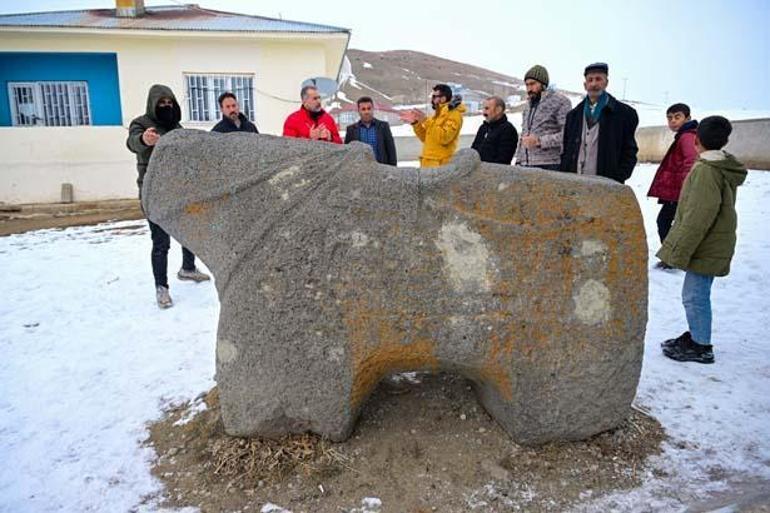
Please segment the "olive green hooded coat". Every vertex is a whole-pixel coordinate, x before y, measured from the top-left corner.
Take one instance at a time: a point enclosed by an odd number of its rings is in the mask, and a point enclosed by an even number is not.
[[[735,208],[737,187],[744,183],[747,173],[745,167],[731,155],[721,150],[711,150],[702,153],[686,179],[681,192],[673,225],[657,255],[664,262],[676,268],[712,276],[724,276],[729,273],[731,260],[736,247],[737,214]]]

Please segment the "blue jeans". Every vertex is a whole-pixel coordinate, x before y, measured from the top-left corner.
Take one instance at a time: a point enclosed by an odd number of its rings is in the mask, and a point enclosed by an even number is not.
[[[690,271],[686,271],[682,292],[682,299],[692,340],[697,343],[705,345],[711,345],[711,334],[712,314],[710,296],[711,288],[713,283],[714,277],[697,273]]]

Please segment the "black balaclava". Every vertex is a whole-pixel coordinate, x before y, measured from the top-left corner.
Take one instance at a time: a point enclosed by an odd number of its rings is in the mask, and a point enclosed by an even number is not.
[[[155,109],[155,114],[156,118],[161,125],[167,128],[172,128],[176,123],[176,118],[173,105],[163,106],[157,105]]]

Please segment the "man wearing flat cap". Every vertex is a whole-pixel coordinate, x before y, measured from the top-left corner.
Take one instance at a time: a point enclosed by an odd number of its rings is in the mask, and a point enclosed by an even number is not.
[[[584,85],[587,95],[577,106],[568,113],[564,130],[563,147],[560,167],[561,171],[606,177],[624,183],[631,175],[637,161],[638,148],[635,139],[635,134],[638,123],[638,115],[633,108],[619,101],[606,91],[608,83],[608,65],[604,63],[595,63],[586,67],[584,73]]]

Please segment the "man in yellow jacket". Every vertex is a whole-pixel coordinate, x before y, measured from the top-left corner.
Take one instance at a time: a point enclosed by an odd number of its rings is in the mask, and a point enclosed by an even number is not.
[[[431,97],[432,106],[435,111],[433,117],[428,117],[421,111],[414,109],[405,112],[400,116],[402,120],[411,124],[416,135],[424,143],[420,159],[420,166],[425,168],[438,167],[446,164],[450,161],[458,146],[460,132],[466,107],[461,102],[461,96],[454,96],[450,87],[445,84],[439,84],[434,87]]]

